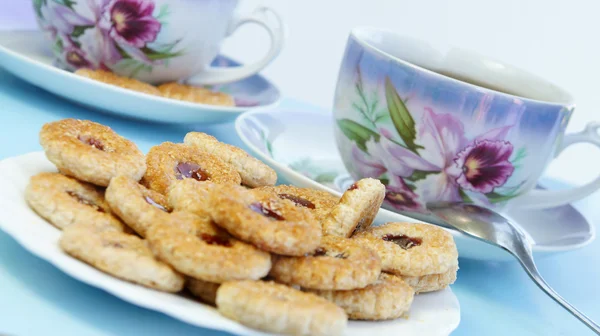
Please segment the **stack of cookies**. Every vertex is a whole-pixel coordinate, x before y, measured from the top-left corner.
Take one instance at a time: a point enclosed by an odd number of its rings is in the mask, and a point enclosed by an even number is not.
[[[60,246],[66,253],[118,278],[161,291],[176,293],[187,290],[204,302],[216,306],[221,314],[250,327],[270,332],[297,335],[342,335],[349,319],[364,320],[388,320],[400,317],[409,311],[415,294],[443,289],[455,281],[458,267],[456,247],[451,234],[435,226],[411,223],[389,223],[376,227],[370,227],[385,196],[385,186],[375,179],[364,179],[356,182],[339,198],[322,191],[285,185],[275,186],[278,177],[273,170],[241,149],[220,142],[210,135],[194,132],[187,134],[181,143],[165,142],[154,147],[145,155],[130,141],[120,136],[108,127],[88,121],[67,119],[43,125],[39,140],[49,160],[57,166],[59,173],[43,173],[32,177],[25,197],[33,210],[62,231]]]
[[[142,93],[172,99],[201,104],[224,106],[235,106],[234,98],[228,94],[221,92],[217,92],[201,87],[187,85],[175,82],[166,83],[156,86],[131,78],[118,75],[112,72],[105,70],[94,70],[86,68],[80,68],[74,74],[107,84]]]

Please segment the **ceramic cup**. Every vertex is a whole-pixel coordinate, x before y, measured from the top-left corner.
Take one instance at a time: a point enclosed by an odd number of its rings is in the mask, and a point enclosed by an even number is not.
[[[193,84],[221,84],[246,78],[258,72],[276,58],[283,46],[285,27],[277,14],[269,8],[261,7],[249,15],[239,17],[235,10],[239,0],[45,0],[33,0],[39,26],[46,32],[58,65],[69,70],[81,68],[107,68],[118,74],[136,78],[152,84],[181,80]],[[266,56],[255,63],[239,67],[226,68],[210,67],[211,63],[218,54],[222,41],[239,27],[247,23],[255,23],[266,29],[271,39],[271,46]]]
[[[565,129],[575,107],[573,99],[568,92],[530,73],[467,51],[455,49],[439,50],[424,42],[400,36],[390,31],[367,27],[354,29],[350,34],[339,74],[334,101],[335,133],[337,145],[345,165],[354,179],[369,177],[378,178],[387,186],[385,207],[407,213],[427,213],[423,207],[430,201],[471,202],[501,210],[508,206],[543,208],[557,206],[583,198],[600,188],[600,177],[586,185],[568,190],[554,191],[532,190],[547,166],[562,150],[575,143],[586,142],[600,147],[599,123],[590,123],[583,132],[565,135]]]

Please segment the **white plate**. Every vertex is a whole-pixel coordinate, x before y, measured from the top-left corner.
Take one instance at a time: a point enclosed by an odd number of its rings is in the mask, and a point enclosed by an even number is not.
[[[231,121],[239,115],[251,108],[277,105],[281,99],[280,91],[270,82],[258,74],[240,81],[219,86],[218,91],[226,92],[235,98],[237,106],[228,107],[193,103],[153,96],[110,85],[79,76],[54,66],[52,55],[46,47],[47,43],[42,32],[36,31],[2,31],[0,35],[0,66],[20,78],[57,95],[103,112],[127,117],[166,123],[180,123],[213,124]],[[232,60],[220,55],[214,62],[219,66],[235,66],[239,64]]]
[[[328,111],[316,109],[271,108],[254,110],[239,117],[236,121],[236,131],[243,142],[255,155],[275,169],[280,177],[297,186],[314,188],[340,195],[353,181],[349,175],[338,153],[333,133],[333,118]],[[572,206],[568,205],[549,209],[510,211],[507,215],[522,227],[533,243],[533,250],[536,257],[579,248],[589,244],[595,237],[595,230],[588,220]],[[449,230],[454,236],[459,252],[460,257],[473,259],[502,261],[515,260],[511,255],[501,249],[469,237],[455,230]],[[376,224],[401,221],[415,222],[425,220],[412,218],[386,209],[381,209],[376,219]]]
[[[60,231],[43,220],[28,207],[24,199],[24,191],[31,176],[41,172],[56,170],[41,151],[3,160],[0,164],[0,228],[12,237],[27,250],[52,264],[74,278],[105,291],[135,305],[161,312],[180,320],[196,326],[224,331],[241,335],[265,335],[221,316],[214,308],[182,296],[160,292],[126,282],[108,275],[63,253],[58,246]],[[441,292],[423,294],[416,296],[408,318],[382,322],[350,322],[346,335],[368,335],[447,336],[458,326],[460,319],[460,310],[458,300],[449,287]]]

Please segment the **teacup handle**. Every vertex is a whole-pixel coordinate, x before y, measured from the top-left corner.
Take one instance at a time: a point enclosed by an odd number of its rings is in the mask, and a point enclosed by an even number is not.
[[[570,203],[581,199],[588,196],[594,192],[600,189],[600,177],[597,177],[596,179],[584,185],[566,190],[553,191],[545,190],[533,190],[522,196],[516,199],[515,206],[522,208],[546,208],[558,206]],[[590,143],[600,148],[600,135],[597,133],[600,128],[600,122],[590,122],[583,131],[566,135],[561,146],[557,152],[557,156],[564,150],[571,145],[578,143]]]
[[[227,36],[231,35],[236,29],[245,24],[250,23],[254,23],[259,25],[266,29],[269,34],[271,41],[270,51],[260,60],[252,64],[236,67],[208,67],[202,72],[191,77],[185,82],[195,85],[214,85],[228,83],[252,76],[260,71],[278,56],[283,47],[286,32],[286,28],[281,18],[273,9],[266,7],[259,7],[249,15],[234,18],[228,29]],[[268,20],[267,12],[269,12],[276,18],[275,23]]]

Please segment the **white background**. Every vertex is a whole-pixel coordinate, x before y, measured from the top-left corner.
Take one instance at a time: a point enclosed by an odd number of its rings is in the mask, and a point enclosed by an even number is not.
[[[600,74],[600,19],[600,2],[590,0],[388,0],[241,0],[240,11],[247,12],[261,4],[270,6],[280,13],[287,24],[289,33],[285,48],[278,58],[263,73],[278,85],[286,96],[300,99],[330,109],[339,65],[349,31],[359,25],[379,26],[426,40],[437,45],[446,44],[472,49],[478,52],[528,70],[562,86],[574,95],[578,106],[569,126],[569,131],[579,131],[588,122],[600,118],[600,87],[598,83]],[[600,152],[587,145],[578,145],[565,153],[550,168],[547,174],[575,182],[584,182],[596,176],[600,170]],[[267,34],[254,25],[242,28],[224,44],[223,53],[245,62],[255,60],[262,56],[268,47]],[[30,26],[33,21],[25,18],[31,7],[30,0],[0,0],[0,27]]]

